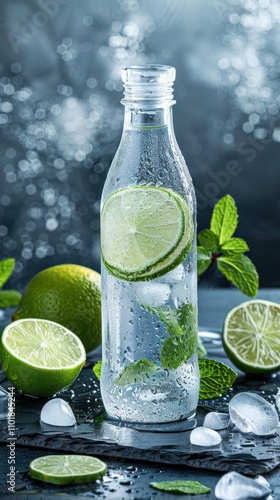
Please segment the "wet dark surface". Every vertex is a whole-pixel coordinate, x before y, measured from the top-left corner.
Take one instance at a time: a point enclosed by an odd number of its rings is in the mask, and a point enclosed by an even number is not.
[[[22,498],[47,498],[56,494],[90,496],[98,498],[134,499],[171,498],[176,497],[152,490],[148,483],[154,481],[180,479],[195,479],[213,488],[223,471],[234,470],[249,475],[265,474],[274,489],[274,499],[280,498],[280,477],[278,465],[280,461],[280,436],[260,437],[238,433],[233,427],[220,432],[223,439],[221,445],[210,448],[197,447],[190,444],[189,437],[191,428],[202,423],[207,410],[227,411],[228,402],[234,393],[244,390],[255,391],[272,403],[280,383],[280,375],[265,379],[246,378],[241,373],[233,388],[223,396],[214,400],[201,401],[195,419],[172,424],[145,426],[122,426],[116,422],[100,418],[104,412],[98,388],[98,383],[91,369],[92,362],[100,358],[100,354],[94,353],[89,358],[89,362],[71,389],[58,395],[70,403],[77,420],[77,426],[65,429],[57,428],[40,424],[39,418],[41,409],[48,399],[23,396],[18,393],[16,397],[16,492]],[[108,473],[104,480],[88,485],[69,487],[55,487],[31,480],[27,474],[29,462],[40,455],[65,451],[100,456],[108,465]],[[200,324],[209,324],[208,333],[201,333],[210,357],[227,362],[222,348],[219,330],[225,313],[236,303],[243,301],[244,297],[239,292],[211,290],[200,292]],[[0,435],[3,461],[1,467],[1,494],[8,493],[6,482],[9,468],[7,442],[8,436],[6,422],[1,422],[2,431]],[[200,498],[215,498],[213,492]],[[263,291],[260,296],[268,298],[269,292]],[[215,320],[211,320],[210,312],[215,310]],[[8,388],[10,383],[4,380],[3,385]]]

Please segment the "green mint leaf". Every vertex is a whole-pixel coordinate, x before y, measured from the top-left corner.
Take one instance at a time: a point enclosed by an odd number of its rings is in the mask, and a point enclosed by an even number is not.
[[[145,378],[153,375],[159,370],[159,366],[143,357],[141,360],[135,361],[131,363],[123,369],[119,376],[115,380],[115,384],[119,386],[123,386],[134,383],[141,383]]]
[[[93,371],[97,379],[100,380],[101,376],[102,361],[100,359],[93,367]]]
[[[219,250],[219,239],[217,235],[209,229],[205,229],[198,234],[198,240],[201,246],[208,250],[212,252],[218,252]]]
[[[243,253],[249,251],[249,248],[245,240],[241,238],[231,238],[222,245],[221,249],[223,253],[228,254],[233,254],[231,253],[238,254]]]
[[[228,389],[232,386],[238,375],[233,370],[223,363],[216,361],[212,359],[204,358],[198,359],[200,374],[200,386],[199,399],[209,399],[213,398],[218,397]]]
[[[210,493],[211,489],[203,485],[198,481],[194,481],[174,480],[176,481],[154,482],[150,483],[150,486],[156,489],[167,492],[174,493],[180,493],[193,495],[198,494]]]
[[[10,258],[0,261],[0,287],[2,287],[7,281],[13,272],[15,264],[15,259],[11,258]]]
[[[198,358],[200,358],[204,357],[207,353],[207,351],[200,337],[198,335],[197,342],[197,350]]]
[[[146,306],[142,305],[143,308],[154,314],[158,316],[160,320],[164,323],[168,332],[170,336],[183,335],[197,335],[197,309],[193,305],[186,303],[177,309],[169,307],[163,308],[162,307]]]
[[[4,308],[17,306],[19,303],[21,298],[21,294],[15,290],[8,290],[2,291],[4,290],[0,291],[0,308]]]
[[[107,417],[108,415],[105,411],[103,414],[96,416],[98,417],[93,418],[93,423],[96,424],[101,424]]]
[[[187,361],[195,353],[196,343],[192,343],[188,337],[184,335],[176,335],[178,336],[173,336],[164,340],[161,350],[161,362],[164,368],[169,369],[177,369],[181,365]]]
[[[147,306],[142,305],[142,307],[158,317],[166,326],[166,328],[168,332],[171,336],[176,335],[184,334],[184,332],[180,326],[178,320],[177,314],[177,310],[173,308],[169,307],[163,308],[161,307]]]
[[[188,360],[192,356],[195,351],[197,343],[197,332],[198,328],[197,321],[197,309],[191,304],[188,303],[183,305],[178,309],[144,306],[147,310],[158,316],[161,321],[166,325],[166,328],[171,338],[165,339],[161,351],[161,362],[164,368],[169,369],[175,369]]]
[[[242,254],[231,254],[233,255],[224,256],[217,258],[217,264],[218,268],[223,275],[245,294],[251,297],[255,297],[257,293],[259,280],[258,274],[254,265],[250,259]]]
[[[208,268],[211,264],[211,262],[212,252],[207,250],[203,247],[198,245],[197,250],[197,269],[198,277],[200,277]]]
[[[221,245],[228,240],[229,240],[235,231],[238,223],[238,219],[237,210],[235,203],[233,199],[230,195],[226,195],[218,201],[213,210],[210,227],[211,231],[218,237],[220,246]]]

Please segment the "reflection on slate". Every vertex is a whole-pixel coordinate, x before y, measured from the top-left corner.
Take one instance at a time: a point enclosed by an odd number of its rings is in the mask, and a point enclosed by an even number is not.
[[[207,410],[227,411],[228,402],[234,393],[246,390],[251,390],[263,396],[272,403],[280,382],[279,375],[267,380],[239,378],[233,389],[229,390],[227,394],[214,400],[201,401],[195,419],[170,424],[142,425],[123,424],[102,417],[104,411],[97,381],[90,367],[85,367],[71,389],[62,392],[59,396],[69,402],[75,414],[78,425],[68,428],[55,427],[41,424],[39,420],[41,409],[47,400],[27,397],[18,394],[16,403],[17,445],[21,445],[44,448],[48,450],[55,450],[98,455],[106,457],[148,461],[157,463],[178,465],[223,471],[235,470],[244,474],[262,474],[275,468],[280,462],[280,436],[258,437],[251,434],[240,434],[234,427],[220,432],[223,439],[221,445],[210,448],[199,447],[190,444],[190,431],[196,424],[201,425]],[[221,341],[219,336],[210,334],[205,346],[213,357],[215,348],[221,358]],[[2,422],[1,442],[7,443],[7,422]],[[9,382],[4,380],[3,385],[8,386]]]

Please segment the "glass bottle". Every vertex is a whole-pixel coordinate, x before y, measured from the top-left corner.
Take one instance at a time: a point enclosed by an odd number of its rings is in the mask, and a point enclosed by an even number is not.
[[[156,423],[176,421],[193,416],[196,410],[199,392],[199,373],[196,349],[197,333],[196,217],[196,202],[192,181],[174,134],[172,112],[175,70],[172,66],[153,65],[127,67],[121,71],[125,89],[122,102],[125,106],[124,128],[120,144],[112,163],[104,186],[101,203],[102,294],[103,352],[101,383],[101,393],[106,410],[112,418],[133,422]]]

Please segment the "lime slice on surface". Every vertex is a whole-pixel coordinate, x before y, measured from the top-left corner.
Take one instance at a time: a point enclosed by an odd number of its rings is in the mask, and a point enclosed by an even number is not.
[[[129,281],[136,281],[153,279],[166,273],[183,261],[190,249],[193,238],[193,223],[191,211],[186,201],[177,193],[172,190],[151,186],[133,186],[113,192],[105,201],[102,212],[101,243],[103,260],[106,267],[113,275]]]
[[[107,467],[105,463],[94,457],[82,455],[50,455],[46,456],[40,457],[32,461],[29,466],[29,472],[32,478],[60,485],[75,484],[88,483],[103,477],[107,471]]]
[[[269,301],[261,300],[251,300],[243,303],[231,310],[228,314],[225,320],[223,332],[223,342],[224,348],[231,361],[239,368],[246,373],[257,374],[268,374],[280,370],[280,305]]]
[[[50,321],[38,319],[22,319],[12,323],[5,328],[1,338],[1,350],[2,368],[9,380],[19,389],[25,393],[36,396],[51,396],[56,392],[71,385],[83,367],[86,357],[84,346],[79,338],[73,333],[61,325]]]

